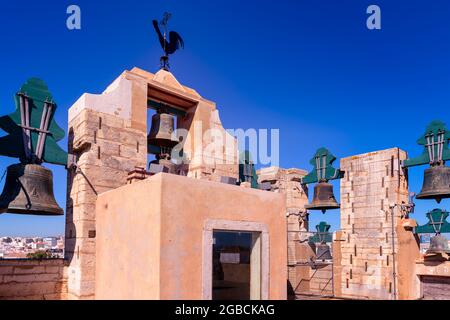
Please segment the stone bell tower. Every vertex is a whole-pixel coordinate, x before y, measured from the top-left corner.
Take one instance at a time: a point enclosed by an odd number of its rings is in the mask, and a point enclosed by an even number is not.
[[[147,169],[148,159],[147,135],[150,129],[147,123],[148,109],[160,104],[169,105],[179,114],[176,127],[186,129],[188,134],[184,142],[183,149],[188,161],[178,168],[186,175],[193,178],[220,181],[222,176],[238,178],[238,161],[237,142],[222,127],[215,104],[201,97],[195,90],[181,85],[171,73],[165,70],[161,70],[154,74],[136,68],[123,72],[101,95],[85,94],[69,109],[69,153],[74,155],[76,166],[68,175],[66,231],[66,257],[68,265],[68,297],[74,299],[95,299],[96,231],[96,202],[98,195],[125,185],[129,174],[138,167]],[[204,154],[204,147],[212,142],[219,146],[212,152]],[[229,143],[217,144],[217,134],[211,132],[219,133]]]

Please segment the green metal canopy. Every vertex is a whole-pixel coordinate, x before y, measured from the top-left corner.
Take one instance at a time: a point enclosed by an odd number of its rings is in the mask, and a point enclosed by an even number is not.
[[[258,178],[254,164],[252,160],[252,156],[250,152],[247,150],[245,151],[240,153],[239,160],[239,181],[242,182],[250,182],[252,188],[257,189],[258,187]]]
[[[316,182],[333,180],[343,178],[344,172],[339,169],[333,168],[332,164],[337,158],[326,148],[322,147],[317,150],[314,156],[310,161],[310,164],[314,166],[314,169],[306,176],[302,180],[302,184],[307,184],[316,183]]]
[[[31,78],[24,83],[20,89],[19,93],[15,95],[14,99],[16,110],[11,114],[6,116],[0,117],[0,128],[8,134],[0,138],[0,155],[15,158],[19,158],[22,163],[29,163],[34,161],[38,147],[38,143],[39,135],[44,134],[44,142],[42,154],[40,161],[60,165],[67,165],[68,154],[58,146],[57,142],[64,138],[65,134],[64,130],[60,128],[54,120],[54,116],[56,108],[52,95],[49,91],[47,86],[43,80],[36,78]],[[21,99],[27,98],[27,103],[29,119],[29,125],[24,127],[20,109]],[[31,157],[25,153],[25,143],[23,137],[24,130],[28,130],[30,135]],[[48,117],[49,121],[47,130],[42,130],[43,117],[44,107],[51,106]]]
[[[450,132],[448,131],[444,122],[437,120],[430,123],[427,127],[425,132],[417,141],[418,144],[424,146],[424,150],[422,154],[416,158],[408,159],[403,162],[403,167],[409,167],[422,165],[429,164],[435,164],[444,161],[450,160],[450,151],[448,146],[450,141]]]
[[[448,223],[446,219],[448,218],[449,214],[448,212],[440,209],[435,209],[427,213],[427,217],[429,220],[427,224],[419,226],[415,228],[415,232],[419,234],[428,233],[438,234],[439,233],[450,233],[450,223]]]
[[[322,221],[317,226],[316,224],[316,229],[317,231],[315,235],[311,237],[310,236],[309,242],[314,243],[327,243],[332,242],[332,235],[329,231],[331,227],[332,226],[327,223]]]

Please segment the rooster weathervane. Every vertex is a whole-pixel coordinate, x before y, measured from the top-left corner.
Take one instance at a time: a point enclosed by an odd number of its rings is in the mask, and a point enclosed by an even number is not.
[[[173,54],[179,49],[184,47],[184,42],[180,35],[177,32],[173,31],[168,32],[167,29],[168,21],[171,17],[171,14],[166,12],[163,16],[163,19],[159,22],[156,20],[151,21],[159,39],[159,41],[164,52],[164,56],[161,57],[161,68],[167,71],[169,70],[169,55]],[[161,31],[160,26],[163,28],[163,34]],[[168,33],[168,39],[166,38]]]

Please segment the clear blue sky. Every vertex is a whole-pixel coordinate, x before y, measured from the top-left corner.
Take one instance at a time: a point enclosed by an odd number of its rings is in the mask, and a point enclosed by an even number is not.
[[[0,7],[0,37],[2,45],[0,52],[0,115],[13,112],[13,95],[27,78],[34,76],[43,78],[48,84],[59,106],[56,119],[62,127],[67,128],[67,110],[84,92],[99,93],[124,70],[136,66],[154,72],[158,69],[161,52],[151,26],[151,19],[161,17],[164,11],[172,12],[171,27],[183,36],[187,48],[172,57],[172,71],[182,83],[194,88],[206,98],[217,101],[225,128],[279,128],[281,136],[281,166],[310,169],[309,160],[318,147],[327,146],[338,158],[398,146],[415,156],[423,151],[415,143],[430,120],[439,119],[450,124],[450,2],[446,0],[370,1],[356,0],[200,1],[151,0],[103,1],[28,0],[24,1],[3,1]],[[0,216],[0,235],[52,235],[64,233],[64,217],[47,218],[4,214]],[[66,27],[66,7],[77,3],[82,9],[82,31],[69,31]],[[371,4],[380,5],[382,12],[382,31],[369,31],[366,27],[366,8]],[[65,204],[66,177],[64,168],[54,168],[56,196],[61,207]],[[324,219],[338,228],[338,211],[332,211],[323,216],[319,213],[311,214],[312,226]],[[423,167],[410,171],[411,190],[420,191]],[[416,218],[423,223],[425,211],[437,206],[431,202],[418,200]],[[14,159],[0,158],[0,174]],[[449,200],[442,202],[442,207],[450,209]],[[66,149],[67,139],[60,143]]]

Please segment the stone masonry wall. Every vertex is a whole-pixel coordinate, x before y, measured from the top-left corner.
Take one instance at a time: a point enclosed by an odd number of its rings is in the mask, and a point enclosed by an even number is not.
[[[333,296],[333,285],[332,264],[318,264],[313,268],[309,268],[310,272],[309,277],[310,275],[309,286],[309,293],[314,295],[323,296]]]
[[[93,299],[95,288],[95,239],[96,235],[95,216],[95,204],[98,194],[126,185],[128,173],[137,166],[146,167],[147,154],[146,137],[145,131],[137,130],[130,127],[126,119],[95,111],[86,108],[69,122],[69,151],[74,153],[77,157],[78,170],[70,173],[68,179],[66,230],[66,258],[69,262],[68,271],[68,299]]]
[[[45,260],[41,261],[33,260],[0,260],[0,300],[58,300],[67,298],[67,276],[64,271],[64,262],[61,258],[57,260]]]
[[[341,181],[341,229],[336,235],[334,264],[335,284],[335,296],[340,297],[345,297],[361,299],[394,299],[394,290],[397,285],[394,278],[394,261],[398,248],[396,229],[401,214],[398,208],[394,208],[394,220],[391,213],[390,204],[408,203],[408,190],[407,179],[398,162],[407,158],[406,152],[395,148],[341,159],[340,168],[345,171],[345,176]]]
[[[284,169],[276,167],[264,168],[258,171],[259,182],[270,182],[272,186],[272,192],[282,193],[286,195],[288,251],[288,287],[291,295],[298,289],[303,272],[298,264],[299,263],[307,260],[305,256],[299,253],[298,246],[306,245],[299,242],[307,238],[308,224],[308,218],[304,207],[308,202],[308,190],[303,188],[299,180],[307,174],[306,171],[298,169]],[[306,242],[308,248],[309,246]]]

